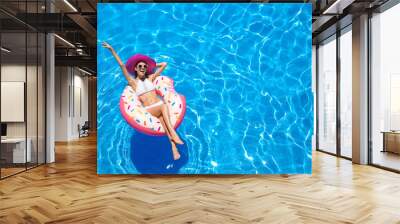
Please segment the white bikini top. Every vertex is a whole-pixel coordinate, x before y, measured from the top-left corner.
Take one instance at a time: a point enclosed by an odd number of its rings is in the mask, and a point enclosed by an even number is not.
[[[146,78],[144,81],[138,79],[136,86],[136,95],[139,96],[143,94],[151,91],[155,89],[154,85],[153,84],[150,80]]]

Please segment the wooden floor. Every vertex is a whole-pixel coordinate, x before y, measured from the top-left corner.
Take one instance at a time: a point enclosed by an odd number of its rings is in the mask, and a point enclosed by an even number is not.
[[[0,181],[0,223],[168,223],[375,223],[400,223],[400,175],[368,166],[352,165],[350,161],[340,159],[321,153],[315,153],[313,161],[313,175],[277,176],[267,175],[261,176],[137,176],[131,175],[109,176],[97,176],[96,171],[96,139],[92,137],[67,144],[58,144],[56,150],[57,163],[40,167]]]
[[[373,163],[379,165],[386,167],[388,167],[396,170],[400,170],[400,154],[397,154],[389,152],[382,152],[379,150],[374,150],[373,155]]]
[[[20,165],[19,163],[18,167],[8,167],[6,168],[2,167],[1,170],[1,178],[4,178],[9,176],[14,175],[21,172],[26,171],[26,169],[31,169],[36,167],[38,165],[36,164],[27,164],[27,166],[26,168],[24,164]]]
[[[1,168],[1,174],[2,176],[1,175],[2,178],[5,177],[21,172],[26,170],[25,167],[23,168]]]

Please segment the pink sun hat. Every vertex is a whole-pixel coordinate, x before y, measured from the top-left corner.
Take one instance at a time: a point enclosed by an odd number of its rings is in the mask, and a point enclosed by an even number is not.
[[[147,72],[145,72],[150,74],[153,73],[156,67],[156,61],[148,56],[141,54],[135,54],[128,59],[125,65],[128,71],[132,74],[136,73],[135,72],[135,67],[137,64],[138,63],[142,61],[146,63],[148,66]]]

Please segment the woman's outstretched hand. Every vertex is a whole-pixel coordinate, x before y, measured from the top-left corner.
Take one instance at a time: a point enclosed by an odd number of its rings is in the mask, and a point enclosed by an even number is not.
[[[105,48],[110,49],[108,50],[113,50],[112,46],[106,42],[102,42],[102,46]]]
[[[111,45],[106,42],[102,42],[102,47],[103,47],[110,50],[112,54],[118,63],[120,67],[121,68],[124,75],[130,85],[131,85],[133,79],[132,78],[126,68],[124,64],[120,58]],[[136,87],[133,83],[132,86],[135,90]]]

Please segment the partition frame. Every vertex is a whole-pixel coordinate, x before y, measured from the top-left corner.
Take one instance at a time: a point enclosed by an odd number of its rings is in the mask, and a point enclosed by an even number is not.
[[[20,33],[24,33],[25,37],[25,67],[24,104],[25,140],[25,166],[24,170],[19,171],[3,177],[2,168],[0,165],[0,180],[2,180],[24,172],[31,169],[38,167],[47,163],[47,109],[46,111],[47,105],[47,60],[47,32],[43,32],[31,26],[24,22],[24,30]],[[27,112],[27,94],[28,58],[28,30],[34,31],[32,32],[36,34],[36,64],[34,64],[36,67],[36,137],[37,142],[36,149],[36,161],[32,166],[28,167],[27,143],[28,135],[27,129],[28,125]],[[42,148],[43,156],[43,161],[41,164],[39,161],[39,93],[39,71],[38,66],[40,65],[39,60],[39,34],[43,34],[43,38],[41,38],[44,49],[41,51],[44,62],[42,68],[42,78],[43,86],[44,90],[42,96],[43,96],[42,105],[44,114],[42,122],[43,122],[43,150]],[[2,59],[2,53],[0,53],[0,83],[2,78],[1,68],[3,60]],[[25,20],[27,15],[27,6],[28,0],[22,1],[22,3],[25,3]],[[2,34],[9,32],[4,32],[0,30],[0,46],[2,46]],[[38,13],[38,6],[39,0],[36,0],[36,10]],[[1,157],[2,148],[0,143],[0,159]],[[1,90],[0,92],[0,102],[1,100]],[[0,124],[1,122],[1,113],[0,115]],[[45,11],[47,13],[47,6]],[[0,111],[1,109],[1,103],[0,105]],[[1,29],[1,22],[0,27]]]

